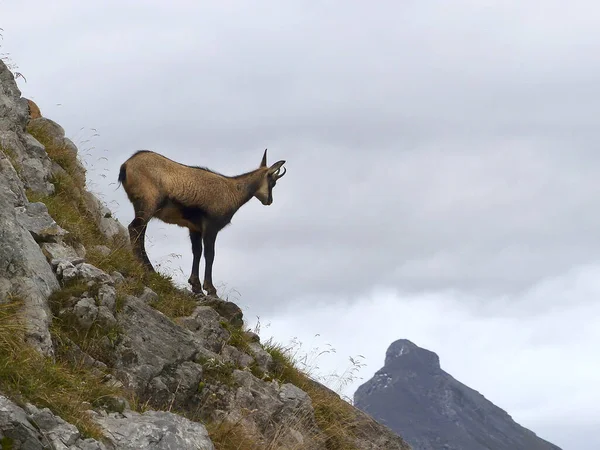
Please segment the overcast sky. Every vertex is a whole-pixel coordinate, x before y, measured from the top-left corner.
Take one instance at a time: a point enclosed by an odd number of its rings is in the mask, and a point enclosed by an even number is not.
[[[600,5],[592,1],[518,0],[269,2],[129,1],[0,1],[0,25],[4,30],[3,52],[8,52],[28,82],[18,81],[24,95],[37,102],[44,115],[59,122],[77,144],[89,170],[88,181],[126,226],[134,214],[122,188],[115,191],[118,166],[137,149],[151,149],[177,160],[234,175],[256,168],[266,147],[271,163],[285,158],[288,173],[274,188],[274,202],[269,208],[252,199],[218,237],[214,273],[217,289],[240,304],[251,324],[260,316],[263,340],[271,335],[284,344],[296,336],[306,347],[336,348],[319,360],[320,372],[346,369],[349,356],[365,355],[362,377],[343,390],[348,395],[382,366],[387,345],[402,337],[439,354],[444,369],[510,413],[515,420],[566,450],[600,449],[600,305],[600,126]],[[149,228],[149,258],[185,284],[193,259],[186,230],[155,221]]]

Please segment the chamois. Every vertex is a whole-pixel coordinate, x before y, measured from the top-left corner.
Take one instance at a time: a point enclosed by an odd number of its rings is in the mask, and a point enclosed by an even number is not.
[[[144,244],[147,225],[152,218],[157,218],[169,224],[175,224],[189,229],[193,258],[191,273],[188,281],[194,293],[203,294],[202,287],[209,295],[216,296],[216,290],[212,282],[212,269],[215,253],[215,242],[218,232],[230,223],[231,219],[238,209],[255,196],[264,205],[271,205],[273,201],[272,191],[278,179],[285,175],[286,169],[279,173],[286,160],[281,160],[268,167],[266,148],[259,168],[240,175],[231,177],[220,174],[204,167],[187,166],[152,151],[142,150],[135,153],[121,165],[118,178],[134,208],[135,217],[128,227],[135,255],[150,272],[155,271],[147,255]],[[201,285],[198,272],[204,243],[205,270],[204,284]]]

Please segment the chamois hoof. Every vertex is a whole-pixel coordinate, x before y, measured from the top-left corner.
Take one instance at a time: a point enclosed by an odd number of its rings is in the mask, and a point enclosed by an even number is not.
[[[192,292],[197,295],[202,296],[204,296],[204,293],[201,287],[196,285],[192,285],[191,288]]]
[[[206,289],[205,287],[206,291],[206,296],[213,297],[218,299],[219,298],[217,294],[217,292],[215,288],[210,288]]]

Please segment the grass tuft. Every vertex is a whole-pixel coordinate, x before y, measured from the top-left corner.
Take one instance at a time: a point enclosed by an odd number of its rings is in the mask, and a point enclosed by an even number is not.
[[[93,404],[108,396],[121,395],[120,390],[103,384],[100,378],[84,368],[62,362],[55,362],[41,355],[25,342],[25,326],[19,314],[23,302],[14,298],[8,303],[0,304],[0,389],[12,399],[18,403],[30,402],[39,407],[47,407],[65,420],[75,425],[85,436],[99,439],[103,436],[100,427],[92,421],[85,411]]]
[[[339,397],[336,393],[315,382],[309,375],[299,368],[291,348],[275,343],[271,339],[264,344],[264,349],[271,354],[273,361],[272,376],[282,383],[292,383],[306,392],[311,399],[317,424],[320,430],[325,436],[325,447],[329,450],[352,450],[357,448],[354,442],[356,437],[352,430],[357,425],[355,412],[352,406]]]

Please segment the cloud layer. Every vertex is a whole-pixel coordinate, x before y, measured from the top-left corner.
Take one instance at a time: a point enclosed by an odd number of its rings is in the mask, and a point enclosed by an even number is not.
[[[5,47],[28,80],[20,88],[39,104],[44,114],[62,124],[79,146],[88,166],[90,183],[126,225],[133,213],[122,189],[115,191],[118,166],[137,149],[150,148],[185,163],[203,165],[231,175],[256,167],[266,146],[271,160],[286,159],[288,171],[274,191],[274,204],[267,208],[254,200],[244,206],[218,238],[214,275],[222,293],[240,301],[247,317],[270,321],[282,340],[289,334],[321,333],[324,339],[336,340],[340,357],[369,352],[369,372],[375,371],[388,343],[403,336],[440,354],[443,367],[508,410],[519,421],[567,448],[582,448],[596,436],[588,425],[600,418],[592,409],[598,399],[598,377],[590,356],[600,340],[593,331],[597,289],[592,281],[599,261],[600,132],[596,123],[600,110],[600,32],[597,26],[600,7],[591,1],[558,2],[476,1],[451,2],[329,2],[314,4],[221,2],[213,3],[108,1],[95,5],[73,1],[0,3]],[[191,251],[186,231],[154,221],[149,228],[149,256],[185,284],[191,265]]]

